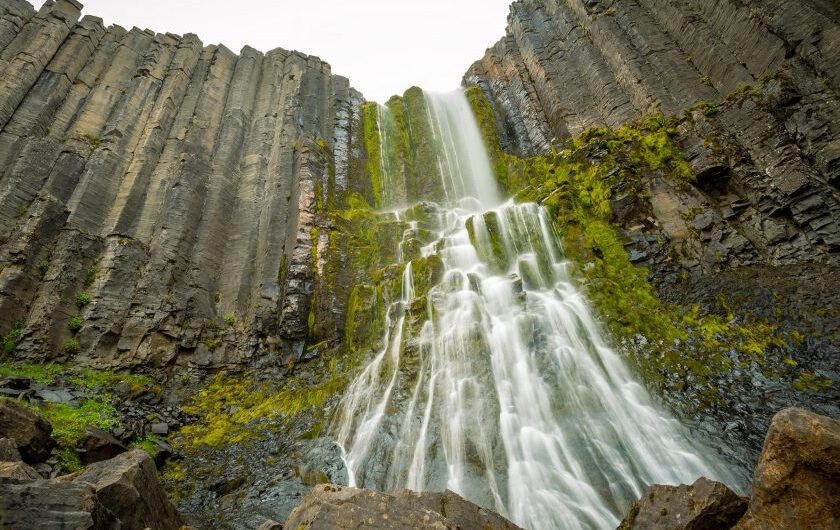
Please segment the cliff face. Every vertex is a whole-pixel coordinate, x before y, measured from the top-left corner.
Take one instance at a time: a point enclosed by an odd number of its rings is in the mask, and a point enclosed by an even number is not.
[[[93,365],[160,367],[173,364],[203,367],[287,362],[300,356],[308,334],[313,286],[312,239],[316,201],[330,200],[354,185],[348,170],[362,97],[318,58],[278,49],[263,54],[247,47],[238,55],[220,46],[204,46],[195,35],[156,34],[147,30],[104,27],[100,19],[86,16],[79,21],[81,5],[72,0],[48,1],[38,13],[24,0],[9,0],[0,5],[0,265],[0,331],[14,330],[16,355],[42,359],[78,358]],[[330,307],[318,319],[325,334],[342,328]],[[75,316],[85,323],[74,339],[67,323]]]
[[[686,309],[697,303],[703,311],[729,316],[731,326],[753,317],[797,338],[783,349],[790,365],[803,370],[794,385],[766,375],[767,365],[718,374],[711,385],[724,399],[711,405],[687,396],[702,385],[690,377],[663,395],[671,404],[702,423],[699,427],[733,447],[745,447],[747,463],[756,457],[773,412],[792,402],[837,415],[838,346],[838,269],[840,259],[840,13],[837,3],[823,0],[788,2],[773,0],[522,0],[512,4],[506,36],[467,71],[464,84],[478,83],[491,104],[502,150],[522,157],[543,154],[590,127],[616,127],[653,113],[679,116],[672,137],[694,175],[687,181],[662,173],[620,175],[610,190],[611,222],[632,263],[648,267],[650,282],[663,300]],[[587,159],[600,160],[611,148],[590,140]]]

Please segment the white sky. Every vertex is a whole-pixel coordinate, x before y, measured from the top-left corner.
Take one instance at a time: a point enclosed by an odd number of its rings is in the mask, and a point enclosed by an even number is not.
[[[352,86],[361,91],[367,99],[381,102],[413,85],[436,91],[451,90],[460,85],[462,75],[473,62],[483,56],[484,51],[503,36],[510,0],[166,0],[81,0],[85,6],[83,13],[101,17],[107,25],[115,23],[127,28],[134,26],[179,34],[196,33],[205,44],[223,44],[237,53],[245,43],[263,52],[279,47],[317,56],[331,64],[333,73],[350,78]],[[44,0],[35,0],[36,7],[40,7]]]

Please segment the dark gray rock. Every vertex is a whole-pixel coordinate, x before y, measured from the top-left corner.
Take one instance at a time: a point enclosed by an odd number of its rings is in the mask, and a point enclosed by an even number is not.
[[[83,463],[88,464],[110,459],[119,454],[126,452],[128,448],[112,435],[92,425],[88,425],[85,429],[85,438],[82,443],[80,454]]]
[[[38,480],[21,484],[0,483],[0,510],[3,514],[4,527],[15,529],[23,529],[36,528],[48,530],[118,530],[126,528],[118,519],[99,503],[94,488],[88,484],[58,479]]]
[[[141,450],[133,450],[117,456],[110,460],[92,464],[81,474],[74,478],[74,482],[93,485],[98,501],[123,522],[126,528],[144,528],[149,527],[161,530],[175,530],[183,524],[181,517],[170,502],[158,480],[156,468],[152,459],[147,453]]]
[[[14,440],[24,460],[29,463],[43,462],[48,458],[55,442],[50,436],[52,429],[51,424],[31,409],[20,403],[0,397],[0,438],[8,438]]]

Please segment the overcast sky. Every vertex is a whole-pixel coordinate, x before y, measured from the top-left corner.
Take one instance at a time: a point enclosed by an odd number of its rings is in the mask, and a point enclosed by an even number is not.
[[[282,47],[317,56],[331,64],[333,72],[350,78],[353,86],[362,92],[367,99],[381,102],[413,85],[436,91],[452,90],[459,85],[463,74],[472,62],[480,58],[486,49],[503,36],[510,0],[159,0],[81,0],[85,7],[83,13],[102,17],[107,25],[116,23],[127,28],[134,26],[179,34],[190,32],[197,34],[205,44],[222,43],[237,53],[246,43],[262,51]],[[35,0],[36,8],[43,4],[43,0]]]

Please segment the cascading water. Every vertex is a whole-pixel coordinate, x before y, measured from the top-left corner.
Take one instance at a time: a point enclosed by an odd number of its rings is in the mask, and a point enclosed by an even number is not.
[[[435,140],[446,205],[423,204],[424,216],[413,215],[405,239],[424,233],[427,243],[421,251],[425,258],[437,257],[443,262],[443,277],[425,296],[425,318],[421,326],[411,326],[407,315],[418,309],[411,261],[403,269],[402,296],[388,310],[382,347],[347,390],[334,420],[333,432],[341,448],[352,486],[382,489],[451,490],[504,515],[527,529],[615,528],[621,514],[652,483],[688,483],[702,475],[732,483],[736,479],[667,412],[655,403],[616,353],[605,343],[581,293],[574,287],[545,211],[536,204],[501,203],[484,145],[465,96],[460,92],[446,95],[426,94],[428,117]],[[397,213],[405,220],[412,209]]]

